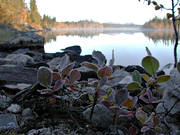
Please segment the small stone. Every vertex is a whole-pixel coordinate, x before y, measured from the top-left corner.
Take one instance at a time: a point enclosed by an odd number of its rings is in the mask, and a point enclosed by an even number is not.
[[[6,109],[10,112],[15,113],[19,113],[21,110],[21,106],[17,104],[11,104],[11,106],[10,106]]]
[[[35,117],[31,109],[29,108],[25,108],[22,112],[22,117],[23,115],[24,119],[29,120],[33,120]]]
[[[92,118],[92,125],[96,127],[106,128],[109,127],[110,124],[112,124],[113,117],[111,116],[113,115],[111,111],[108,108],[101,104],[97,104],[94,108],[94,110]],[[83,113],[84,118],[89,121],[90,118],[91,108],[87,108],[89,109],[86,109]]]

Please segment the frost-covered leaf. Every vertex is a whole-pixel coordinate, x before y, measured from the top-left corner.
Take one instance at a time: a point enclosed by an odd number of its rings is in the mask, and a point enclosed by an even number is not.
[[[116,105],[114,106],[110,106],[109,109],[113,110],[111,111],[116,111],[120,109],[120,107]]]
[[[159,76],[156,80],[157,83],[162,83],[167,82],[170,78],[170,76],[168,75],[161,75],[163,76]]]
[[[103,78],[105,76],[110,77],[111,76],[113,71],[112,72],[112,68],[108,66],[106,66],[102,67],[102,68],[98,70],[98,76],[99,78]]]
[[[72,70],[70,74],[70,77],[69,78],[71,83],[73,83],[81,78],[81,75],[79,71],[77,70]]]
[[[111,105],[112,107],[112,104],[109,100],[105,99],[104,99],[100,101],[100,103],[109,108]]]
[[[147,72],[152,75],[156,75],[155,74],[157,71],[159,67],[159,61],[155,58],[151,56],[145,56],[147,57],[143,58],[142,63],[142,65]]]
[[[67,76],[68,76],[69,72],[72,70],[75,65],[75,62],[71,63],[68,65],[63,69],[61,74],[63,78]]]
[[[60,60],[58,65],[57,68],[57,69],[61,69],[61,70],[65,68],[66,66],[70,64],[70,58],[66,53]]]
[[[135,126],[131,126],[129,129],[129,134],[132,135],[137,135],[138,128]]]
[[[98,64],[98,65],[103,66],[106,64],[106,59],[104,55],[103,56],[102,52],[98,51],[93,51],[92,53],[92,57],[97,60]]]
[[[141,132],[145,133],[147,131],[151,129],[147,126],[143,126],[141,129]]]
[[[127,107],[129,109],[133,109],[133,108],[137,102],[138,98],[136,97],[135,97],[132,99],[128,98],[123,104],[123,106]]]
[[[111,86],[115,86],[119,85],[120,81],[121,83],[121,84],[125,82],[126,85],[126,82],[131,81],[132,81],[132,77],[131,74],[123,70],[118,70],[120,69],[116,70],[112,73],[112,75],[107,79],[109,79],[108,82]]]
[[[53,78],[56,80],[61,80],[61,75],[57,72],[53,72],[52,75],[53,73]]]
[[[55,91],[59,89],[62,89],[65,83],[65,81],[63,80],[57,80],[55,83],[54,88],[53,86],[53,90],[55,90]]]
[[[160,122],[160,119],[159,118],[155,116],[154,118],[153,116],[153,119],[154,127],[158,126]]]
[[[53,90],[51,89],[44,89],[40,90],[36,90],[41,94],[44,95],[49,95],[53,93]]]
[[[99,80],[98,83],[98,88],[99,88],[106,84],[106,83],[108,79],[105,75],[104,77]]]
[[[109,66],[113,66],[114,64],[115,59],[114,54],[114,48],[112,51],[112,57],[110,61],[109,62]]]
[[[164,66],[163,66],[161,70],[164,71],[162,70],[170,69],[173,65],[173,63],[169,63],[167,64]]]
[[[53,73],[52,70],[46,67],[40,67],[38,70],[37,75],[37,79],[40,84],[45,87],[49,87],[51,85],[53,77],[52,74]]]
[[[147,113],[146,113],[140,108],[138,109],[137,110],[135,115],[138,120],[143,124],[145,123],[145,122],[148,118]]]
[[[79,91],[77,88],[72,85],[68,86],[70,87],[72,91],[76,92]]]
[[[115,99],[115,103],[119,105],[123,104],[128,98],[128,91],[125,89],[121,89],[123,90],[116,90]]]
[[[125,87],[129,90],[137,90],[141,89],[141,85],[140,87],[139,83],[135,82],[133,82],[129,84]]]
[[[102,89],[98,88],[96,91],[99,96],[106,96],[106,94]]]
[[[142,78],[147,82],[151,79],[150,78],[148,75],[144,74],[142,74]]]
[[[142,81],[141,76],[139,72],[139,71],[136,70],[132,73],[133,77],[133,81],[134,81],[140,84],[141,86]]]
[[[98,71],[98,67],[96,65],[89,62],[85,62],[81,63],[81,66],[84,66],[91,69],[96,72]]]
[[[152,55],[149,49],[147,48],[149,47],[146,47],[146,51],[148,55],[148,56],[152,56]]]

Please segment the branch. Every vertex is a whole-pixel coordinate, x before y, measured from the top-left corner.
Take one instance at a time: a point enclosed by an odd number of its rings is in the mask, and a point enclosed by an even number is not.
[[[179,0],[177,0],[177,3],[173,6],[175,7],[179,4]]]

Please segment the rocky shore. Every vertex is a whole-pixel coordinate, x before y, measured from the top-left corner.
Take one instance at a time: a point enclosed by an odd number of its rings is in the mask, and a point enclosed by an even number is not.
[[[93,118],[90,122],[89,120],[92,104],[90,100],[89,95],[95,93],[95,88],[89,84],[89,79],[92,78],[99,79],[95,71],[80,68],[82,62],[88,62],[98,64],[98,61],[90,55],[81,56],[81,48],[77,46],[66,48],[61,52],[52,54],[48,53],[44,53],[43,49],[44,42],[44,38],[32,32],[28,32],[16,37],[5,43],[0,44],[0,135],[24,134],[25,135],[125,135],[129,134],[131,135],[142,134],[140,129],[133,129],[133,127],[140,127],[141,125],[135,118],[134,114],[126,115],[119,115],[116,126],[113,125],[113,112],[104,105],[99,103],[95,106]],[[166,83],[161,84],[159,88],[163,89],[164,93],[162,97],[164,103],[152,104],[149,108],[156,110],[162,118],[162,120],[159,124],[163,130],[162,133],[166,133],[173,135],[180,133],[180,120],[179,122],[180,114],[180,87],[179,85],[180,75],[174,68],[171,73],[171,79]],[[57,71],[57,67],[60,63],[63,64],[68,61],[68,63],[75,62],[74,69],[78,70],[81,74],[81,77],[77,83],[78,91],[73,92],[68,88],[63,87],[62,91],[55,93],[60,95],[54,104],[52,104],[53,95],[39,93],[46,88],[39,84],[37,79],[37,75],[39,67],[47,67],[53,71]],[[112,90],[110,98],[114,99],[118,89],[119,90],[126,89],[125,86],[132,82],[132,74],[135,70],[142,74],[144,73],[148,74],[143,67],[136,65],[132,65],[125,67],[118,65],[112,67],[114,71],[118,70],[119,77],[118,84],[111,86],[106,85],[102,88],[106,93],[111,87]],[[140,93],[137,91],[133,92],[129,91],[127,92],[132,96],[136,96]],[[148,134],[155,133],[150,131],[142,133],[148,135]],[[163,75],[165,74],[162,70],[158,75]],[[125,108],[123,112],[129,112],[129,109]],[[142,102],[141,105],[146,106],[146,103]],[[169,110],[168,114],[166,114],[168,109]],[[65,56],[67,60],[65,62]]]

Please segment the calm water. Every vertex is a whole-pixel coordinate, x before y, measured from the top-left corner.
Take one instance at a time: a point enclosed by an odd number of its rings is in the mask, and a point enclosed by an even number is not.
[[[116,33],[118,32],[114,33],[110,33],[112,34],[104,33],[100,33],[94,36],[87,36],[71,35],[65,36],[67,35],[61,35],[57,36],[54,40],[50,40],[49,42],[45,44],[45,52],[52,53],[57,52],[61,52],[61,49],[74,45],[80,45],[82,49],[82,55],[91,54],[93,50],[98,50],[103,52],[103,53],[106,57],[108,61],[111,59],[112,54],[112,50],[114,49],[115,57],[115,64],[126,66],[129,65],[140,65],[141,63],[142,58],[147,55],[145,48],[147,46],[150,50],[153,56],[155,56],[160,62],[161,67],[169,63],[173,63],[173,43],[169,40],[162,40],[161,37],[157,39],[155,35],[155,39],[152,39],[152,34],[150,38],[145,34],[141,32],[133,32],[135,33],[127,32],[122,32]],[[180,54],[180,50],[178,47],[178,51]],[[180,57],[179,56],[178,54],[178,60]]]

